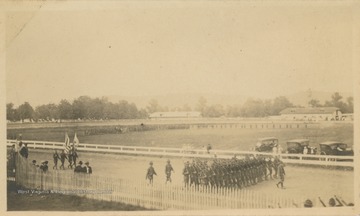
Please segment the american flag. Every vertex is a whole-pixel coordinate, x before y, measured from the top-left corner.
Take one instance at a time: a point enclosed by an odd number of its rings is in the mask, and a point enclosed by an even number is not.
[[[65,133],[65,137],[64,150],[67,155],[70,151],[71,150],[70,139],[67,133]]]
[[[78,140],[77,135],[75,132],[74,139],[73,143],[76,150],[77,146],[78,148],[79,142],[79,138]]]

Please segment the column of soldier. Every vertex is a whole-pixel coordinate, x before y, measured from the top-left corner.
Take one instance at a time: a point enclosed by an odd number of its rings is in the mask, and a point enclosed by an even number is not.
[[[276,157],[265,157],[261,156],[255,157],[251,156],[244,159],[237,159],[235,155],[232,159],[220,159],[216,158],[208,160],[193,159],[191,164],[187,161],[183,170],[184,180],[185,186],[200,185],[220,188],[218,187],[237,188],[242,188],[257,184],[265,180],[277,178],[277,168],[281,161]],[[274,169],[274,175],[272,174]]]

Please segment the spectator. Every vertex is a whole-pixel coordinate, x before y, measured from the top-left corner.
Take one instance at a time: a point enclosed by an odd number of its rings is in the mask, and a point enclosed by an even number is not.
[[[40,168],[45,174],[48,170],[48,161],[43,161],[41,165],[40,164]]]
[[[308,154],[308,150],[307,146],[304,146],[303,153],[304,154]]]
[[[84,174],[85,170],[83,166],[82,167],[83,162],[81,161],[79,161],[78,165],[74,168],[74,172],[77,173],[82,173],[83,172]]]
[[[313,204],[311,200],[309,199],[307,199],[304,204],[304,207],[307,208],[312,208],[313,206]]]
[[[86,162],[85,165],[85,172],[88,174],[92,174],[92,168],[89,164],[89,162]]]
[[[27,144],[22,144],[24,143],[20,142],[20,148],[19,152],[22,157],[28,158],[28,151]]]

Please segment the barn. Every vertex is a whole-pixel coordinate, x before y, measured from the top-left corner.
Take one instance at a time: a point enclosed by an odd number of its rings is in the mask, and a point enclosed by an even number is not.
[[[289,120],[300,120],[319,121],[342,120],[342,114],[339,108],[335,107],[307,107],[305,108],[287,108],[281,111],[280,114],[282,119]]]

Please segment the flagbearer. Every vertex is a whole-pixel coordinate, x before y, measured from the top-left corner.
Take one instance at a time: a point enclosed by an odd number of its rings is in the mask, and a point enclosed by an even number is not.
[[[67,157],[64,150],[63,149],[60,155],[60,159],[61,163],[60,169],[63,168],[61,169],[66,169],[64,167],[65,159],[67,159]]]
[[[60,160],[60,157],[58,153],[57,154],[57,150],[54,150],[53,158],[54,164],[53,169],[58,169],[57,165],[58,161],[59,158]]]

